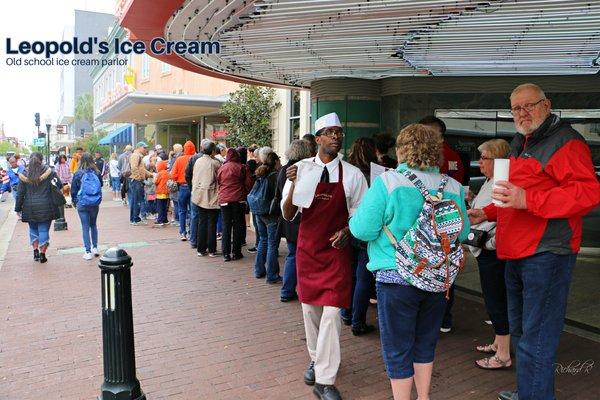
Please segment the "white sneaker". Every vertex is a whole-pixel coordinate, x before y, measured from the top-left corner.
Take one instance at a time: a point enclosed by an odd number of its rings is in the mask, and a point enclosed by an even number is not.
[[[98,257],[100,254],[99,249],[98,251],[97,247],[92,247],[91,249],[91,253],[96,257]]]
[[[95,257],[91,254],[93,253],[86,252],[83,256],[83,259],[87,260],[91,260]]]

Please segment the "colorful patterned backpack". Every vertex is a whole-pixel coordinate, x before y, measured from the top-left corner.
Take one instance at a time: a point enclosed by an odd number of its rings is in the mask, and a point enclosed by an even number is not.
[[[427,189],[414,173],[404,170],[403,174],[420,192],[425,199],[424,205],[415,222],[398,243],[387,226],[382,227],[396,250],[396,263],[400,276],[411,285],[428,292],[445,292],[448,299],[449,290],[457,275],[464,265],[464,252],[458,238],[464,224],[463,216],[459,207],[454,200],[443,199],[443,190],[449,179],[448,175],[443,175],[436,195],[430,195]]]

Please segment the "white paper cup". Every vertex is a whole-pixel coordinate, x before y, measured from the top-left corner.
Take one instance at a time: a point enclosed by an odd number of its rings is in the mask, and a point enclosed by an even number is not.
[[[509,181],[509,159],[501,159],[497,158],[499,159],[494,159],[494,178],[493,176],[494,183],[493,187],[495,188],[497,187],[495,183],[498,181]],[[500,206],[503,202],[493,199],[493,203]]]

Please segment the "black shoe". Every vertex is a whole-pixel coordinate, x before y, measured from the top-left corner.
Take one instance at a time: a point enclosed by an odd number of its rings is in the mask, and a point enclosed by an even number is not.
[[[304,373],[304,383],[307,385],[311,386],[315,384],[315,380],[314,361],[311,361]]]
[[[353,327],[351,328],[353,336],[359,336],[373,332],[375,329],[374,325],[363,324],[357,327]]]
[[[267,281],[268,284],[278,284],[282,282],[282,278],[280,277],[278,277],[278,278],[272,281]]]
[[[232,260],[230,256],[229,255],[225,255],[227,256],[224,256],[224,262],[230,262]]]
[[[351,318],[349,319],[342,316],[341,318],[344,325],[349,326],[353,325],[352,324],[352,320]]]
[[[251,247],[253,248],[247,248],[246,250],[250,253],[255,253],[257,252],[257,248],[255,247]]]
[[[283,302],[289,302],[294,300],[297,299],[297,295],[292,295],[294,296],[280,296],[280,301]]]
[[[342,400],[340,393],[334,385],[324,385],[316,383],[314,387],[313,392],[319,399],[324,400]]]
[[[33,252],[33,257],[34,261],[39,262],[40,260],[40,253],[38,249],[34,249]]]
[[[197,247],[197,245],[195,244],[190,244],[192,249],[196,249]]]
[[[265,278],[266,275],[264,274],[262,275],[260,275],[256,276],[255,274],[255,278],[257,279],[261,279]]]
[[[46,263],[47,261],[47,259],[45,253],[40,253],[40,257],[39,262],[42,263]]]
[[[206,252],[197,252],[197,256],[199,257],[203,257],[208,255],[208,253]]]
[[[516,391],[503,391],[498,394],[498,400],[518,400],[518,392]]]
[[[232,261],[238,260],[243,258],[243,255],[241,254],[234,254],[231,259],[234,260]]]

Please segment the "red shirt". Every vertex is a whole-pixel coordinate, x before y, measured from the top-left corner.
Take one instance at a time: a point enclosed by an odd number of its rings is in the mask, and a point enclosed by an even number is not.
[[[454,150],[444,141],[443,148],[443,158],[442,162],[440,166],[440,172],[448,175],[453,178],[457,181],[462,184],[464,177],[464,167],[461,159],[458,153]]]

